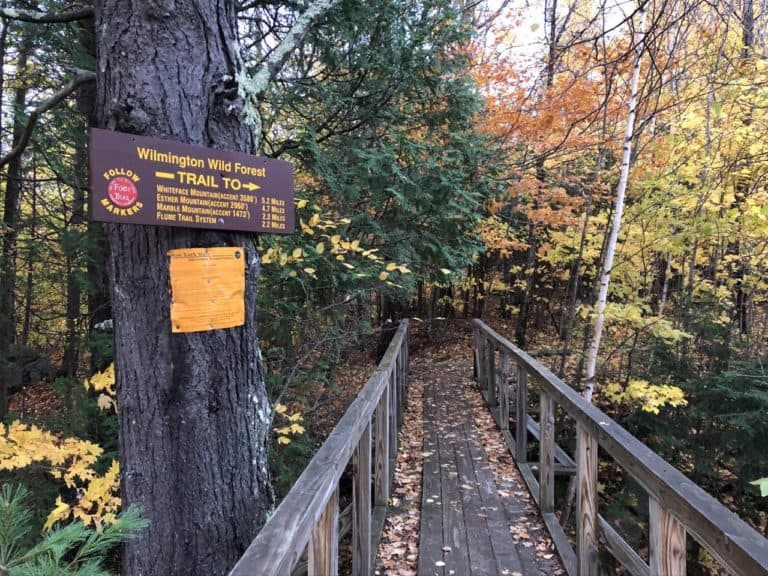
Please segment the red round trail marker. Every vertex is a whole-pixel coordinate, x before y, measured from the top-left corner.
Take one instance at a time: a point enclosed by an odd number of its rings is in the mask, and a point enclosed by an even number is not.
[[[112,203],[122,208],[126,208],[131,206],[136,202],[138,195],[138,191],[133,181],[125,176],[119,176],[109,180],[107,191],[108,196]]]

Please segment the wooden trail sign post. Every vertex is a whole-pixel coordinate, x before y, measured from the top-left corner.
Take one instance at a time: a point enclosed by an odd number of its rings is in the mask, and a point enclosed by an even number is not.
[[[285,161],[99,129],[92,129],[90,151],[91,181],[90,216],[92,220],[104,222],[169,226],[278,234],[292,234],[295,226],[293,199],[293,166]]]

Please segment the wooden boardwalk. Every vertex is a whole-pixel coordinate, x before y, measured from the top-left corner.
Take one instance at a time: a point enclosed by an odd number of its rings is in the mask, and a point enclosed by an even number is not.
[[[426,384],[424,401],[424,454],[419,576],[480,576],[542,573],[530,562],[530,554],[524,551],[522,557],[511,536],[507,514],[499,494],[469,406],[464,396],[461,384],[448,377],[442,382]]]
[[[391,528],[397,540],[382,574],[413,574],[417,560],[420,576],[559,576],[564,573],[599,574],[598,536],[608,552],[634,574],[686,574],[686,539],[695,538],[729,573],[768,576],[768,541],[592,404],[521,350],[479,320],[475,320],[474,344],[480,389],[498,390],[500,399],[514,398],[517,440],[508,431],[507,403],[502,400],[500,415],[501,436],[472,380],[472,360],[459,358],[446,362],[431,359],[410,365],[407,341],[408,320],[403,320],[379,366],[272,516],[231,571],[229,576],[282,576],[293,573],[306,549],[311,576],[337,575],[341,525],[352,526],[352,574],[371,574],[373,543],[379,540],[382,531],[370,504],[383,507],[390,499],[392,480],[399,473],[389,474],[397,445],[397,425],[401,420],[410,367],[424,386],[424,439],[401,443],[414,448],[403,453],[406,462],[423,457],[423,484],[419,542],[402,542],[405,528],[413,536],[420,517],[412,499],[407,512],[413,523],[396,519]],[[599,475],[598,448],[612,458],[637,485],[645,487],[649,500],[648,561],[634,550],[599,512],[598,487]],[[556,460],[567,464],[578,480],[576,503],[576,546],[574,551],[554,512],[554,476]],[[575,462],[564,462],[555,443],[554,424],[555,405],[578,423]],[[340,523],[338,497],[340,478],[351,464],[354,501],[341,514],[350,519]],[[528,399],[529,375],[535,377],[540,406],[538,423],[530,419]],[[531,435],[539,442],[538,477],[527,457]],[[508,368],[517,363],[516,394],[511,394]],[[517,467],[523,478],[511,467],[510,454],[518,453]],[[535,509],[523,482],[540,508]],[[558,547],[559,560],[552,550],[552,542]],[[409,565],[401,567],[392,564],[403,560]]]

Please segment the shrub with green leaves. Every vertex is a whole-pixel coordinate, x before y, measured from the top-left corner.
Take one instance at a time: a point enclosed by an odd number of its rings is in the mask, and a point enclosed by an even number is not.
[[[104,566],[107,556],[116,545],[134,536],[148,525],[140,516],[137,508],[129,508],[113,523],[104,525],[99,530],[87,527],[80,521],[64,524],[58,524],[50,530],[43,532],[38,542],[29,544],[33,537],[32,514],[27,505],[28,490],[20,485],[5,485],[0,492],[0,576],[109,576],[110,572]]]

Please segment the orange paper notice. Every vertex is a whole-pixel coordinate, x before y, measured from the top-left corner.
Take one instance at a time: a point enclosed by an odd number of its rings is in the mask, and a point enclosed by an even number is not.
[[[211,248],[194,248],[170,250],[171,311],[172,333],[205,331],[240,326],[244,324],[245,312],[244,298],[245,284],[245,253],[243,247],[215,247]]]

